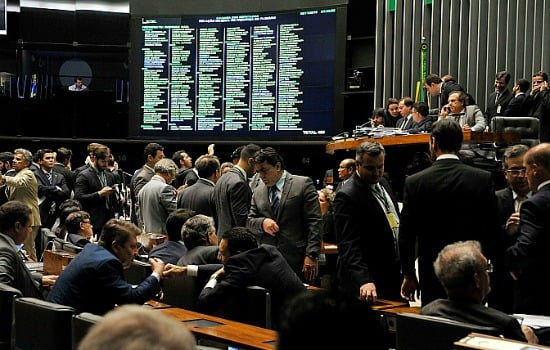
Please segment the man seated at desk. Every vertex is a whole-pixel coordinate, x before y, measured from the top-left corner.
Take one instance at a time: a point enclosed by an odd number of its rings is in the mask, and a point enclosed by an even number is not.
[[[137,254],[137,235],[142,232],[137,226],[130,222],[111,218],[104,226],[98,244],[86,244],[84,248],[62,272],[56,284],[48,296],[48,301],[73,307],[80,312],[89,312],[101,315],[112,309],[117,305],[132,303],[142,304],[156,296],[161,291],[160,284],[164,264],[159,258],[149,259],[153,272],[137,286],[127,283],[124,278],[123,269],[130,267],[134,258]]]
[[[0,206],[0,282],[20,290],[23,296],[44,299],[43,293],[47,291],[41,288],[48,288],[56,282],[57,276],[53,275],[43,276],[38,273],[31,273],[27,268],[16,246],[21,244],[27,239],[31,232],[32,226],[32,211],[28,206],[17,200],[11,200]]]
[[[537,344],[539,340],[533,329],[528,326],[520,324],[519,320],[494,308],[487,307],[482,304],[485,298],[491,290],[489,273],[492,272],[493,267],[482,253],[480,242],[471,240],[469,241],[461,241],[447,245],[439,253],[434,263],[435,273],[448,295],[448,299],[437,299],[422,307],[421,313],[425,315],[437,316],[488,327],[494,327],[499,329],[504,337],[528,342],[532,344]]]
[[[68,88],[69,91],[83,91],[87,90],[87,86],[83,84],[83,80],[82,77],[79,76],[74,78],[74,84],[70,85]]]

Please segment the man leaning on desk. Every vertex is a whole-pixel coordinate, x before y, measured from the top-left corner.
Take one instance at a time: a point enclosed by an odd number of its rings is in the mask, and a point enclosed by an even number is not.
[[[32,228],[32,211],[28,206],[17,200],[11,200],[0,206],[0,283],[6,284],[19,290],[23,296],[44,299],[44,293],[56,282],[57,276],[53,275],[43,276],[38,273],[31,273],[27,268],[16,246],[21,244],[27,239],[31,232]]]
[[[73,307],[80,312],[89,312],[101,315],[119,305],[131,303],[142,304],[153,298],[161,291],[160,284],[164,263],[159,259],[155,258],[149,259],[153,273],[136,286],[128,283],[124,280],[123,269],[130,267],[134,258],[137,254],[137,235],[142,232],[137,226],[130,222],[111,218],[104,226],[98,244],[87,244],[84,248],[63,271],[48,296],[48,301]]]

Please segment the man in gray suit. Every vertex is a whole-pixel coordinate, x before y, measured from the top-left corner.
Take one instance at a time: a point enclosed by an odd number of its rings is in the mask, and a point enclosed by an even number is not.
[[[0,206],[0,282],[8,285],[20,290],[23,296],[39,298],[44,299],[41,288],[43,286],[48,288],[55,283],[57,276],[53,275],[43,276],[39,274],[34,275],[28,270],[19,253],[16,246],[21,244],[27,239],[31,232],[33,220],[31,209],[23,203],[17,200],[12,200]]]
[[[254,174],[254,154],[261,149],[259,146],[254,144],[248,144],[241,150],[239,162],[221,178],[216,183],[213,194],[216,212],[216,220],[218,240],[224,232],[236,226],[246,226],[247,219],[252,195],[252,191],[247,180]]]
[[[293,175],[286,171],[283,158],[273,148],[269,147],[259,151],[254,158],[255,168],[259,175],[261,180],[252,197],[252,202],[247,224],[248,229],[255,234],[260,244],[270,244],[278,247],[280,251],[294,271],[304,281],[311,282],[318,274],[318,257],[321,249],[322,233],[322,220],[317,191],[313,182],[309,177]]]
[[[176,164],[170,158],[165,158],[158,161],[154,166],[155,175],[151,179],[141,190],[138,195],[138,202],[142,221],[144,225],[144,229],[147,233],[152,232],[156,233],[167,234],[166,225],[166,220],[169,214],[176,209],[176,189],[170,184],[174,179],[176,174],[177,168]]]

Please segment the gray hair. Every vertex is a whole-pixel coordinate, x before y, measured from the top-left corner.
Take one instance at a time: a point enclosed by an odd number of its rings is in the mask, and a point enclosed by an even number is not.
[[[169,158],[164,158],[160,160],[155,164],[154,169],[155,173],[168,174],[174,176],[176,176],[175,175],[177,171],[177,166],[173,160]]]
[[[191,249],[197,246],[202,246],[209,245],[208,235],[212,232],[215,232],[216,230],[214,221],[212,217],[201,214],[197,214],[186,221],[183,226],[181,232],[183,241],[188,249]]]
[[[33,157],[32,153],[29,150],[21,148],[16,148],[13,153],[15,154],[19,154],[23,155],[24,159],[30,163],[28,164],[32,163]]]

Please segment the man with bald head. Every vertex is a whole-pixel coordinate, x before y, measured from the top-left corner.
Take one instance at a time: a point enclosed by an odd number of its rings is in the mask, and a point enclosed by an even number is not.
[[[520,218],[519,235],[515,243],[507,249],[506,254],[507,263],[513,277],[517,280],[514,304],[514,313],[521,313],[545,315],[550,316],[550,305],[545,288],[541,288],[541,284],[550,274],[550,257],[546,249],[550,244],[550,219],[548,213],[550,213],[550,143],[541,143],[528,150],[523,159],[524,170],[533,195],[523,201],[520,210]]]
[[[340,190],[356,171],[356,164],[355,159],[351,158],[346,158],[341,161],[339,165],[338,172],[338,176],[340,181],[337,186],[336,191]]]

